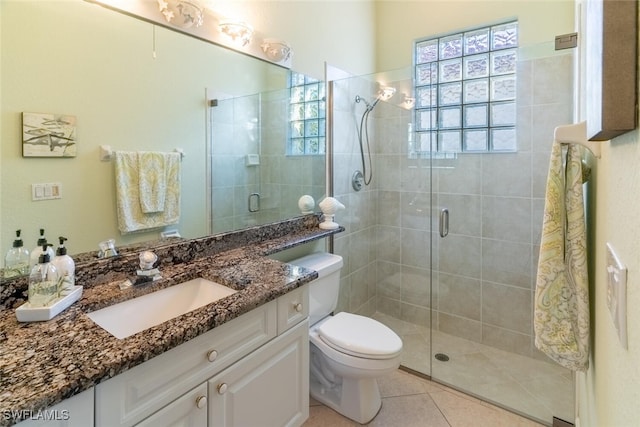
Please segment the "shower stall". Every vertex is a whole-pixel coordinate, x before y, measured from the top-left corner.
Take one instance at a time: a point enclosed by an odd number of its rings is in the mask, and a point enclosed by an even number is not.
[[[411,69],[341,79],[331,82],[333,195],[348,207],[335,218],[347,231],[335,236],[334,251],[345,259],[338,309],[374,317],[396,331],[404,341],[402,367],[549,425],[554,416],[573,423],[573,373],[552,362],[535,348],[533,333],[533,299],[544,202],[544,193],[554,127],[573,122],[573,51],[554,51],[553,42],[518,48],[517,60],[516,151],[507,152],[435,152],[418,141],[413,108],[413,73]],[[363,172],[363,163],[372,182],[357,189],[357,171]],[[378,97],[382,86],[395,87],[395,93],[386,102]]]
[[[212,101],[208,98],[209,110],[207,116],[208,120],[210,177],[209,188],[210,199],[209,228],[212,233],[225,232],[268,223],[300,215],[298,200],[301,195],[307,194],[319,201],[325,193],[325,153],[304,156],[292,155],[287,151],[287,127],[290,105],[290,90],[284,89]]]

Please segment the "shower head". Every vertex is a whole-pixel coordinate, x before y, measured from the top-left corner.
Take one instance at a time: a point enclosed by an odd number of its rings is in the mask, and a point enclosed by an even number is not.
[[[396,90],[394,87],[388,86],[380,86],[380,89],[378,93],[377,98],[382,100],[387,101],[395,94]]]
[[[366,112],[371,112],[380,100],[387,101],[395,94],[396,90],[395,88],[388,86],[380,86],[380,90],[378,92],[376,96],[371,102],[368,102],[362,97],[356,94],[355,103],[364,102],[366,108]]]

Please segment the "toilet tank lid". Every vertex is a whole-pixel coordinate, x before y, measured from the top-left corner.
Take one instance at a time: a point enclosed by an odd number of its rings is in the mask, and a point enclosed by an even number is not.
[[[317,271],[319,277],[322,277],[332,273],[343,267],[343,260],[341,256],[329,253],[321,252],[317,252],[288,262],[288,263]]]

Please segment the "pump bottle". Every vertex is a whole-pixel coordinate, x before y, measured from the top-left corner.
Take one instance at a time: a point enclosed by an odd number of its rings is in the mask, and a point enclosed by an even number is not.
[[[44,235],[45,230],[40,228],[40,235],[36,246],[31,253],[30,258],[30,268],[32,268],[38,264],[40,255],[42,254],[44,249],[49,255],[50,261],[56,255],[51,247],[52,245],[47,244],[47,240]]]
[[[67,250],[63,243],[68,239],[60,235],[59,240],[59,246],[56,251],[56,255],[51,262],[56,268],[61,279],[60,290],[62,297],[72,291],[75,284],[75,264],[72,258],[67,254]]]
[[[28,294],[28,301],[31,307],[45,307],[50,305],[59,297],[59,276],[56,267],[50,261],[50,257],[48,251],[50,244],[45,243],[41,249],[41,253],[38,263],[32,269],[29,277]]]
[[[29,251],[23,246],[23,242],[20,236],[22,230],[16,230],[16,237],[11,248],[6,255],[5,260],[5,277],[12,277],[25,275],[29,274],[29,268],[30,258]]]

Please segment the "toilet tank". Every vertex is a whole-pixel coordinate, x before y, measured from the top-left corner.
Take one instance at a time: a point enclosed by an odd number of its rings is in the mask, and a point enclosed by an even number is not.
[[[295,265],[318,271],[318,278],[309,284],[309,309],[310,325],[312,325],[334,311],[337,305],[340,286],[340,272],[343,265],[343,260],[341,256],[333,254],[320,252],[290,261],[289,263]]]

